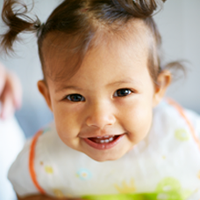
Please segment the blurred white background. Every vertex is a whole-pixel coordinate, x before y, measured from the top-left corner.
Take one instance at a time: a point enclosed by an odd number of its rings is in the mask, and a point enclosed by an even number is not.
[[[186,78],[184,78],[172,84],[168,91],[167,95],[173,98],[183,106],[194,110],[200,114],[200,91],[198,91],[198,87],[200,87],[200,54],[199,50],[200,46],[200,27],[199,23],[200,15],[199,9],[200,9],[200,0],[168,0],[164,5],[164,9],[158,13],[155,17],[157,23],[163,39],[163,51],[164,61],[168,62],[176,60],[188,60],[187,67],[188,69]],[[0,60],[7,68],[16,72],[20,78],[22,83],[24,93],[23,96],[23,106],[16,114],[17,119],[27,138],[32,135],[42,126],[54,118],[48,109],[42,97],[39,93],[36,85],[38,80],[42,78],[41,66],[38,58],[36,38],[33,34],[27,34],[22,37],[24,39],[22,43],[17,43],[14,48],[16,53],[17,54],[10,57],[0,54]],[[37,14],[42,22],[44,22],[50,13],[62,0],[35,0],[35,7],[34,5],[33,13]],[[5,30],[1,21],[0,22],[0,34]],[[3,0],[0,0],[0,10],[2,10]],[[25,2],[31,3],[31,0],[26,0]],[[0,128],[0,135],[2,131]]]

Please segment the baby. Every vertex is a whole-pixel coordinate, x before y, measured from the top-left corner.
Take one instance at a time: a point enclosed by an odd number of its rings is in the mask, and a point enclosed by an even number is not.
[[[38,88],[54,115],[54,122],[39,131],[32,139],[28,141],[9,171],[9,178],[20,199],[32,199],[31,195],[43,199],[59,198],[102,199],[131,199],[135,200],[144,199],[172,200],[200,199],[199,189],[200,185],[200,117],[191,111],[183,109],[171,100],[162,100],[166,90],[171,80],[171,74],[160,62],[159,50],[161,39],[155,23],[151,16],[158,6],[158,0],[65,0],[52,12],[45,24],[41,24],[39,20],[34,21],[27,13],[27,9],[19,9],[16,0],[5,0],[2,16],[4,21],[9,27],[8,32],[3,36],[2,44],[6,52],[11,48],[19,33],[26,31],[36,32],[38,37],[39,54],[45,79],[38,82]]]

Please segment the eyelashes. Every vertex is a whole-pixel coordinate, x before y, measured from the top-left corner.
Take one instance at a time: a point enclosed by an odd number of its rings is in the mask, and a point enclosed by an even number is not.
[[[72,102],[83,102],[85,101],[85,97],[84,97],[80,94],[71,94],[67,95],[64,99],[64,100],[66,99]],[[119,89],[116,91],[115,92],[113,96],[116,97],[124,97],[129,95],[134,92],[132,90],[127,88],[122,88],[124,89]]]
[[[117,90],[114,94],[114,97],[122,97],[127,96],[132,93],[132,90],[128,89],[124,88],[126,89],[121,89]]]
[[[85,99],[82,95],[78,94],[72,94],[68,95],[64,98],[70,101],[75,102],[85,101]]]

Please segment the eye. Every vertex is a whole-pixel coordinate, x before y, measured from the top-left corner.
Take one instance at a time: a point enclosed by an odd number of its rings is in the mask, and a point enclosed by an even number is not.
[[[121,89],[117,90],[114,94],[114,97],[123,97],[128,95],[132,93],[132,90],[128,89],[124,88],[126,89]]]
[[[68,95],[64,98],[67,99],[70,101],[75,102],[85,101],[85,99],[82,95],[78,94],[71,94],[69,95]]]

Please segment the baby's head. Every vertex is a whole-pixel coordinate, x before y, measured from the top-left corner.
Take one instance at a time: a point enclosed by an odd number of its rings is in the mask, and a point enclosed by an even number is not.
[[[99,161],[114,160],[121,157],[142,140],[146,137],[151,127],[152,121],[153,109],[161,100],[170,81],[170,72],[161,69],[159,56],[160,36],[155,24],[151,16],[157,5],[154,0],[134,0],[103,0],[99,1],[93,0],[66,0],[59,6],[52,13],[45,24],[41,25],[37,22],[27,23],[26,27],[22,29],[22,24],[14,22],[18,28],[18,32],[37,29],[38,37],[39,53],[42,65],[44,76],[44,80],[38,81],[38,87],[54,115],[57,131],[61,139],[65,144],[74,149],[85,153],[93,159]],[[3,15],[5,22],[10,25],[9,16],[12,16],[10,0],[6,0]],[[12,27],[9,33],[5,34],[2,44],[7,48],[12,47],[12,43],[17,34],[9,38]]]

